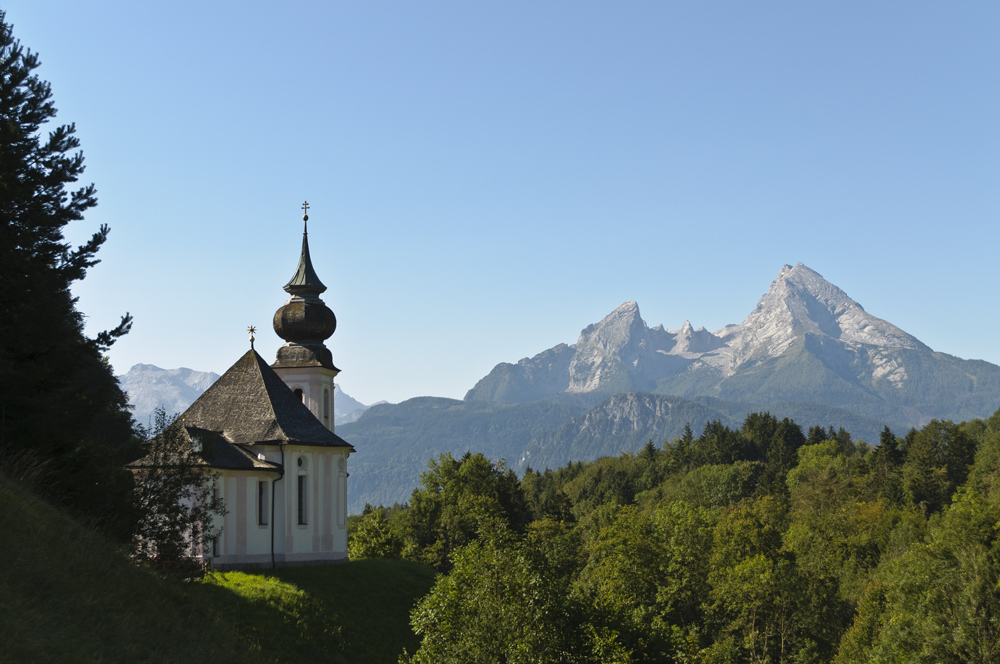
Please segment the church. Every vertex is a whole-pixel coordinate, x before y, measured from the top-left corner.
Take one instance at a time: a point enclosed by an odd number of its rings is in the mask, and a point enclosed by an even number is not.
[[[213,524],[213,541],[206,551],[194,546],[194,559],[211,559],[212,568],[220,570],[347,562],[347,459],[355,448],[334,433],[334,379],[339,372],[325,343],[337,328],[336,316],[319,297],[326,289],[314,271],[310,256],[306,213],[301,253],[296,271],[284,288],[290,297],[274,314],[273,329],[286,343],[278,350],[276,360],[271,366],[254,350],[251,327],[251,348],[173,423],[192,445],[205,469],[218,475],[211,493],[224,501],[228,513]],[[127,466],[136,474],[152,465],[148,456]]]

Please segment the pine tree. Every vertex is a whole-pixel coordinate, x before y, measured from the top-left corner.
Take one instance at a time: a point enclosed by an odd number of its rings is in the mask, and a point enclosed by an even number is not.
[[[119,506],[129,501],[122,500],[128,477],[120,468],[135,453],[132,423],[125,397],[102,353],[130,327],[131,319],[126,313],[118,327],[89,339],[83,334],[83,318],[70,289],[97,261],[95,254],[108,236],[108,226],[101,226],[87,243],[74,249],[64,239],[63,228],[97,203],[93,184],[72,189],[85,168],[74,125],[51,125],[56,113],[49,85],[32,72],[40,65],[38,55],[22,47],[0,10],[0,456],[6,468],[33,466],[38,491],[109,524],[121,522]],[[125,525],[116,533],[125,537]]]

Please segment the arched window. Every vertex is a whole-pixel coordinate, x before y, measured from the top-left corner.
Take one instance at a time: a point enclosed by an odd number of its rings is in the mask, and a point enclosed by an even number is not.
[[[330,397],[328,389],[324,389],[323,410],[323,415],[324,419],[328,420],[330,416]]]
[[[298,399],[304,403],[304,397],[303,390],[300,388],[296,388],[292,391]]]

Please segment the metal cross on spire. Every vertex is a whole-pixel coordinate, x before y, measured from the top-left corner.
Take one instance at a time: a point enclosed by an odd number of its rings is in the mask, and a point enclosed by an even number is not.
[[[309,205],[307,201],[306,201],[301,206],[304,212],[303,219],[303,221],[308,221],[308,213]]]
[[[254,334],[256,330],[255,326],[251,325],[252,326],[248,326],[247,331],[249,333],[250,337],[251,348],[253,351],[254,345]]]

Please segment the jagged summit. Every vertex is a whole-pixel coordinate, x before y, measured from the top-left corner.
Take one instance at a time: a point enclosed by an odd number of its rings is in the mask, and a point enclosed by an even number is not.
[[[517,403],[560,396],[605,395],[632,391],[653,392],[684,397],[707,396],[762,405],[778,401],[823,403],[830,406],[855,408],[858,414],[886,413],[916,422],[943,414],[937,402],[943,393],[976,417],[994,411],[1000,395],[1000,369],[937,354],[910,334],[868,312],[842,290],[802,263],[783,266],[755,308],[741,323],[712,332],[685,321],[680,330],[650,327],[642,320],[636,301],[624,302],[599,322],[586,327],[574,345],[561,344],[515,364],[500,363],[466,395],[466,400]]]
[[[582,330],[577,343],[577,347],[594,344],[604,348],[615,348],[625,344],[637,335],[642,335],[646,328],[646,324],[642,319],[636,302],[631,300],[619,306],[598,323],[592,324]]]
[[[786,351],[796,340],[807,334],[821,335],[845,343],[885,347],[929,350],[923,343],[890,323],[869,314],[842,290],[800,262],[795,267],[785,264],[755,309],[730,335],[729,345],[732,351],[731,367],[735,368],[748,361],[763,357],[777,357]]]
[[[633,301],[626,301],[598,323],[590,325],[582,331],[574,348],[576,352],[569,366],[570,377],[567,392],[589,392],[600,389],[612,375],[623,378],[620,374],[637,373],[645,369],[649,362],[642,362],[643,366],[639,368],[640,360],[649,348],[658,344],[651,337],[651,331],[641,317],[637,303]],[[630,381],[620,380],[623,384]]]

